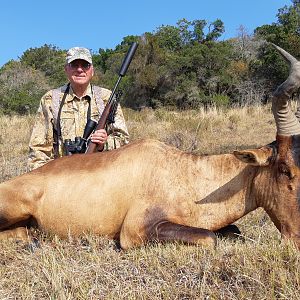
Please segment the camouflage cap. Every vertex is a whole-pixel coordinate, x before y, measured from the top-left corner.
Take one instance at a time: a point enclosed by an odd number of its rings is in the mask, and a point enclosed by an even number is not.
[[[66,59],[66,63],[70,63],[75,60],[77,59],[81,59],[86,61],[92,64],[92,57],[90,52],[87,48],[79,47],[74,47],[70,49],[69,49],[67,53]]]

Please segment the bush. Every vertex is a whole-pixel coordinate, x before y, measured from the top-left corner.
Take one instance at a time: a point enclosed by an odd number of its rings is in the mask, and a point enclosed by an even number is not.
[[[2,67],[0,75],[0,83],[1,87],[0,94],[0,110],[1,112],[10,114],[15,113],[23,114],[36,112],[41,96],[50,88],[44,75],[39,71],[35,70],[30,67],[22,65],[20,62],[13,62],[13,61]]]
[[[230,97],[226,95],[220,94],[216,94],[212,96],[212,103],[217,107],[225,107],[229,106],[230,102]]]

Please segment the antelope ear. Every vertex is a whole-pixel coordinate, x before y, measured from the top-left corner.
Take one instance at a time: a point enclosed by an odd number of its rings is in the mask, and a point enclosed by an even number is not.
[[[233,153],[237,159],[238,159],[242,161],[251,165],[258,166],[265,166],[269,165],[269,163],[273,155],[273,149],[269,147],[261,147],[263,148],[255,149],[236,151],[233,152]]]

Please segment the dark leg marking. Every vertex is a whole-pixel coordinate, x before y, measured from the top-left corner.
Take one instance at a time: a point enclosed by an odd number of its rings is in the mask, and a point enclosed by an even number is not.
[[[159,223],[152,228],[151,232],[148,232],[149,240],[164,241],[178,241],[189,244],[201,244],[211,246],[215,246],[216,242],[216,238],[215,234],[211,231],[205,229],[187,226],[174,223],[168,221],[164,221]]]
[[[0,228],[4,228],[8,226],[9,222],[10,221],[6,218],[0,215]]]

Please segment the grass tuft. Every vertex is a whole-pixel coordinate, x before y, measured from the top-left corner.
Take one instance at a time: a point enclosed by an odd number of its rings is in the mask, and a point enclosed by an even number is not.
[[[237,222],[242,232],[243,241],[219,240],[216,249],[208,249],[176,243],[162,244],[153,244],[127,251],[120,251],[114,242],[105,238],[88,235],[81,239],[60,240],[57,236],[48,236],[38,232],[32,232],[40,240],[41,248],[32,248],[20,243],[1,242],[0,271],[0,299],[181,299],[291,299],[300,299],[300,256],[293,244],[281,240],[277,230],[263,210],[258,209]],[[264,145],[275,139],[275,127],[269,106],[237,109],[223,109],[215,108],[207,110],[180,111],[156,110],[146,109],[138,112],[127,109],[124,110],[132,140],[143,138],[155,138],[184,150],[200,154],[224,153],[237,149],[252,148]],[[28,142],[34,117],[13,117],[1,116],[0,121],[0,138],[1,182],[26,172]]]

